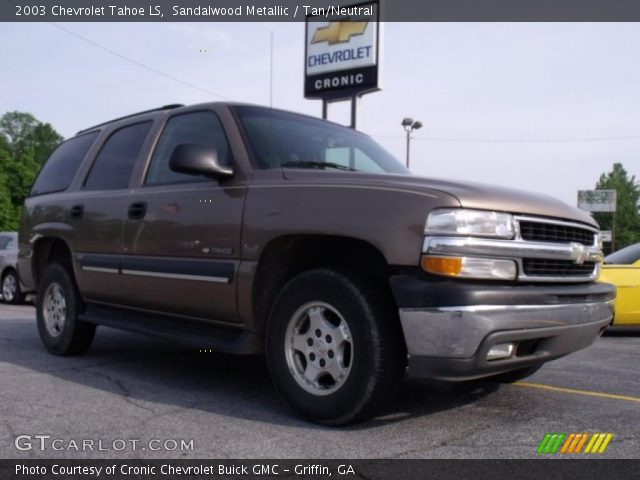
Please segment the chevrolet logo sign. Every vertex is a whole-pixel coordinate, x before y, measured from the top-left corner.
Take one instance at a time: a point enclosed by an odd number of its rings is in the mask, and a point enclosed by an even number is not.
[[[340,22],[330,22],[328,26],[319,28],[315,31],[311,44],[326,42],[330,45],[349,42],[352,36],[361,35],[365,32],[368,22],[355,22],[344,21]]]

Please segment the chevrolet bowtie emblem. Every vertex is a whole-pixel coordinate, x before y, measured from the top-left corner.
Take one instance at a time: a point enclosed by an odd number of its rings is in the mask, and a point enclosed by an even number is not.
[[[354,22],[345,21],[341,22],[330,22],[328,26],[319,28],[315,31],[311,44],[326,42],[331,45],[348,42],[352,36],[363,34],[367,26],[368,22]]]
[[[571,257],[576,264],[584,264],[590,257],[590,253],[589,249],[580,243],[572,242],[570,245],[571,253]]]

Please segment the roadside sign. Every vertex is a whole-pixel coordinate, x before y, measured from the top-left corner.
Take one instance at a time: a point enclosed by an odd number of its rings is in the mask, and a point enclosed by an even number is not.
[[[306,17],[305,72],[305,86],[304,93],[306,98],[318,98],[329,101],[350,98],[370,92],[379,90],[379,4],[376,0],[355,5],[336,7],[310,8],[311,13]]]
[[[616,212],[616,190],[578,190],[578,208],[590,212]]]
[[[608,243],[612,241],[612,231],[607,230],[605,231],[601,231],[600,234],[600,238],[602,242],[606,242]]]

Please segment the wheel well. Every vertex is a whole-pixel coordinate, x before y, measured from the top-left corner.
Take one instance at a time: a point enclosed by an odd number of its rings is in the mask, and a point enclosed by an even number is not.
[[[7,266],[0,273],[0,279],[3,279],[6,273],[10,272],[11,271],[15,272],[17,275],[17,272],[15,268],[10,266]]]
[[[282,237],[271,241],[262,252],[253,285],[253,296],[252,303],[254,320],[259,331],[263,330],[271,308],[278,294],[289,280],[300,272],[316,267],[336,267],[357,272],[379,281],[388,288],[386,281],[392,271],[384,257],[377,248],[365,241],[353,238],[327,235],[295,235]]]
[[[43,238],[38,240],[34,246],[34,251],[33,256],[34,260],[33,265],[33,274],[35,285],[38,285],[42,273],[49,264],[58,263],[67,268],[69,272],[73,273],[72,264],[72,259],[71,252],[65,241],[58,238]]]

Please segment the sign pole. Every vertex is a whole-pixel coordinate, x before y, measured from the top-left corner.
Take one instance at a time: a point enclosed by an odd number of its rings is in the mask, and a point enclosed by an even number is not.
[[[356,129],[357,121],[357,111],[359,96],[355,95],[351,98],[351,120],[350,127],[355,130]]]
[[[329,103],[327,99],[323,99],[322,102],[322,116],[323,120],[327,120],[328,116],[328,103]]]
[[[613,217],[612,221],[611,236],[611,252],[615,252],[616,232],[616,210],[614,210],[612,215]]]

